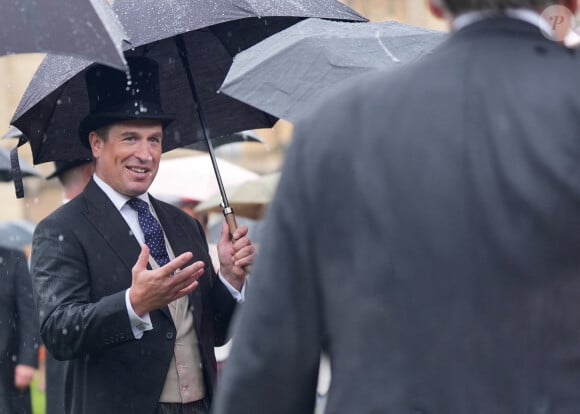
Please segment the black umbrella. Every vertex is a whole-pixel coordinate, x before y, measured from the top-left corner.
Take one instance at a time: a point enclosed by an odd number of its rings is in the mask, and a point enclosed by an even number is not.
[[[307,19],[260,42],[237,55],[221,88],[221,92],[273,115],[294,122],[312,108],[314,102],[355,76],[373,70],[398,67],[402,64],[411,62],[430,52],[447,37],[446,33],[391,21],[376,23],[344,23],[315,19]]]
[[[0,182],[7,182],[12,181],[14,175],[11,162],[10,151],[0,147]],[[32,176],[37,177],[41,177],[41,174],[37,172],[34,168],[23,160],[19,159],[20,167],[21,172],[23,177],[28,177]]]
[[[209,138],[216,137],[247,129],[271,127],[276,121],[274,117],[217,92],[229,68],[236,53],[305,18],[316,17],[348,21],[363,21],[367,20],[343,4],[334,0],[253,0],[116,0],[113,6],[132,42],[132,46],[126,55],[143,55],[154,59],[160,64],[160,82],[162,102],[165,112],[176,114],[177,120],[168,126],[164,140],[164,151]],[[31,145],[35,163],[64,159],[86,158],[87,150],[76,140],[78,124],[88,112],[88,100],[83,73],[92,64],[75,59],[52,57],[48,56],[40,65],[11,122],[24,132]],[[227,207],[227,201],[211,145],[209,151],[215,168],[219,187]]]
[[[122,51],[122,40],[127,39],[121,26],[106,0],[0,0],[0,55],[41,52],[55,54],[79,56],[114,67],[125,70],[126,64]]]

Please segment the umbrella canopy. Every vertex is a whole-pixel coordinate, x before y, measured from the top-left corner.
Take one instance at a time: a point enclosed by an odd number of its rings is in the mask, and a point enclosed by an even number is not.
[[[366,20],[351,9],[336,0],[283,0],[275,2],[268,0],[158,0],[115,0],[113,7],[131,40],[131,45],[126,47],[126,54],[144,55],[156,60],[160,66],[160,84],[163,109],[168,113],[175,114],[177,119],[165,130],[164,151],[190,144],[204,139],[204,129],[201,124],[197,109],[202,108],[209,137],[217,137],[248,129],[270,127],[277,119],[216,91],[222,83],[236,53],[305,18],[316,17],[349,21],[362,21]],[[10,121],[25,134],[19,144],[30,141],[34,164],[50,161],[88,158],[90,152],[78,141],[78,126],[90,109],[84,74],[93,62],[71,57],[49,55],[41,63]],[[191,93],[189,76],[193,76],[198,96],[194,101]],[[180,36],[185,45],[185,51],[177,48],[175,36]],[[187,53],[189,69],[182,64],[183,53]]]
[[[426,29],[391,21],[379,23],[355,23],[347,24],[317,19],[307,19],[268,38],[237,55],[221,88],[221,92],[277,117],[294,122],[310,108],[314,102],[349,79],[368,71],[398,66],[415,60],[428,53],[447,37],[446,33]]]
[[[13,177],[11,161],[10,156],[10,151],[0,147],[0,182],[7,182],[12,181]],[[25,161],[19,158],[20,168],[23,177],[28,177],[32,176],[37,177],[43,176],[38,172],[29,164]]]
[[[202,201],[219,191],[210,158],[203,154],[199,155],[162,160],[156,177],[149,190],[151,194],[162,199],[178,198],[196,201]],[[259,177],[255,173],[219,157],[218,161],[225,185],[236,184]]]
[[[255,179],[249,180],[237,185],[226,187],[230,204],[237,216],[240,216],[256,220],[262,218],[266,207],[272,199],[274,194],[280,177],[280,173],[276,173],[268,174]],[[221,199],[217,193],[198,205],[195,210],[199,212],[221,212]]]
[[[20,249],[32,243],[32,238],[35,227],[34,223],[28,220],[11,220],[7,221],[0,221],[0,245],[4,247]]]
[[[1,2],[0,25],[0,55],[19,53],[34,53],[38,52],[78,56],[124,70],[126,65],[122,50],[122,40],[128,40],[125,33],[106,0],[7,0]]]

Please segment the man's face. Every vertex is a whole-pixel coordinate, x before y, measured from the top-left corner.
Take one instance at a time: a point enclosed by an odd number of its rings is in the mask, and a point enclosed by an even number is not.
[[[118,192],[130,197],[135,197],[147,192],[157,172],[162,152],[162,125],[160,121],[148,120],[131,120],[115,123],[110,127],[107,139],[103,139],[93,132],[89,135],[93,155],[96,161],[95,168],[96,175]]]

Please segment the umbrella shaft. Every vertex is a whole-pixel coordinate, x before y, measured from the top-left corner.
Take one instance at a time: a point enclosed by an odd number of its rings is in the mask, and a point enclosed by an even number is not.
[[[210,157],[216,177],[222,200],[222,206],[224,209],[229,208],[229,204],[217,162],[213,147],[208,135],[203,113],[194,80],[188,57],[186,45],[182,35],[177,35],[175,38],[175,42],[184,67],[194,102],[200,121]]]

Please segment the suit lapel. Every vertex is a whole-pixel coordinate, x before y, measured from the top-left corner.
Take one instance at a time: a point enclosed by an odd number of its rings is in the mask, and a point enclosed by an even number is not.
[[[86,199],[86,211],[82,212],[93,226],[110,247],[113,252],[122,260],[130,272],[136,261],[140,253],[140,246],[123,217],[103,191],[99,188],[97,184],[91,179],[82,193]]]

